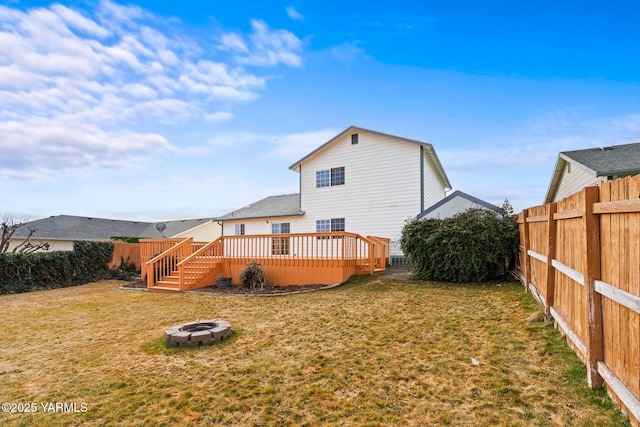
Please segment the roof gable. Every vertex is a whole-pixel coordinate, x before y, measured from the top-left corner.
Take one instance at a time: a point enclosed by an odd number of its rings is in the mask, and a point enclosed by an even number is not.
[[[290,166],[291,170],[299,172],[302,164],[308,160],[320,154],[325,150],[340,140],[345,136],[352,133],[368,133],[403,142],[419,145],[425,147],[426,152],[436,173],[440,178],[445,187],[452,188],[448,178],[432,144],[376,131],[355,126],[351,126],[346,129],[308,154]]]
[[[458,190],[457,190],[446,197],[428,208],[416,216],[418,219],[422,218],[427,215],[435,211],[445,205],[449,203],[456,198],[461,198],[467,200],[472,203],[480,206],[486,209],[496,212],[500,213],[504,213],[500,207],[494,205],[477,198]]]

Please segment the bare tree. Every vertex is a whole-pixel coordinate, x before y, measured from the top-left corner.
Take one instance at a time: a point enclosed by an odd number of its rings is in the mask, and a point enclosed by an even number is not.
[[[17,230],[26,224],[23,222],[15,222],[11,216],[6,215],[0,225],[1,232],[0,241],[0,253],[9,252],[9,248],[12,237]],[[36,233],[38,229],[34,227],[27,227],[28,234],[20,244],[13,248],[12,253],[31,253],[40,250],[48,250],[50,246],[49,243],[41,241],[37,243],[32,243],[31,240],[32,236]]]

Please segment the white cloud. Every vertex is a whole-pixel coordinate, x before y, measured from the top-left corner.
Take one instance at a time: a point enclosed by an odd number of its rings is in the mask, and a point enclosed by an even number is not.
[[[361,59],[365,59],[369,58],[369,56],[364,49],[359,46],[359,42],[347,42],[340,45],[334,46],[329,49],[329,54],[340,62],[344,64],[350,64],[356,61]]]
[[[336,136],[337,132],[332,129],[325,129],[316,131],[302,132],[287,134],[262,134],[246,132],[234,132],[217,134],[210,137],[207,142],[210,146],[217,147],[229,147],[254,146],[259,152],[263,152],[265,157],[269,159],[280,159],[290,163],[296,161]]]
[[[0,163],[4,168],[0,173],[0,178],[20,176],[24,177],[35,176],[47,170],[69,170],[88,169],[94,167],[119,167],[131,161],[138,155],[153,151],[170,149],[171,145],[163,136],[151,133],[144,134],[127,131],[105,131],[92,125],[74,126],[46,119],[35,118],[22,122],[8,121],[0,122],[0,132],[4,137],[0,154]]]
[[[302,65],[302,58],[300,54],[302,50],[302,42],[292,33],[285,30],[271,29],[264,21],[255,19],[251,21],[253,31],[249,37],[249,43],[246,43],[240,35],[233,33],[226,33],[221,38],[221,49],[233,52],[236,59],[240,64],[259,66],[275,66],[281,64],[296,67]]]
[[[222,35],[221,39],[222,47],[226,50],[228,50],[245,54],[249,52],[249,50],[247,46],[243,40],[242,37],[235,33],[227,33]]]
[[[103,38],[108,36],[108,31],[98,24],[97,23],[66,7],[55,3],[50,9],[54,12],[71,27],[81,30],[87,33],[98,37]]]
[[[132,157],[175,148],[167,137],[140,127],[153,122],[167,126],[202,121],[214,124],[234,118],[228,111],[234,104],[253,101],[266,86],[266,78],[247,71],[242,65],[301,65],[301,42],[289,31],[269,28],[263,21],[252,21],[252,33],[246,36],[234,33],[223,35],[222,42],[234,55],[235,62],[225,62],[215,56],[221,52],[206,45],[207,41],[190,39],[170,22],[163,20],[136,6],[122,6],[108,0],[102,0],[95,10],[79,11],[59,4],[23,10],[0,5],[0,133],[3,137],[0,141],[0,177],[27,177],[38,171],[118,166],[130,161]]]
[[[290,6],[286,8],[286,12],[290,19],[297,20],[301,21],[304,20],[304,16],[297,11],[293,6]]]
[[[211,113],[205,115],[205,120],[212,122],[225,122],[230,120],[233,119],[234,115],[232,113],[228,112],[221,111],[219,112]]]
[[[324,130],[296,133],[277,136],[274,140],[275,146],[267,155],[273,158],[283,158],[293,162],[298,160],[311,152],[334,137],[339,133],[331,129]]]

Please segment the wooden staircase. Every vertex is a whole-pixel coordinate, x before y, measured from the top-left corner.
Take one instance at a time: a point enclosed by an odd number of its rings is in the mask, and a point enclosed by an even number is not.
[[[179,246],[188,246],[184,242],[168,250],[149,261],[148,290],[153,291],[182,291],[200,288],[215,284],[215,279],[221,272],[222,258],[218,253],[221,245],[218,239],[201,247],[191,254],[179,256]]]

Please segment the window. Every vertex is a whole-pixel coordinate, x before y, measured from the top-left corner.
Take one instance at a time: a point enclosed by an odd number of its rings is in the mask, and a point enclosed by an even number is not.
[[[324,187],[340,185],[345,185],[345,167],[339,167],[326,170],[316,171],[316,188]]]
[[[245,235],[245,224],[235,224],[235,235]]]
[[[351,144],[353,145],[358,144],[358,134],[356,133],[351,135]]]
[[[331,230],[332,232],[345,231],[345,219],[343,218],[333,218],[335,219],[331,219]]]
[[[276,223],[272,224],[272,234],[285,234],[290,233],[290,223]]]
[[[331,230],[330,231],[331,220],[317,220],[316,223],[316,232],[321,233],[326,232],[330,232]]]
[[[344,167],[340,167],[338,168],[332,168],[331,171],[331,186],[340,185],[344,185],[345,183],[345,169]]]
[[[317,188],[330,186],[330,170],[323,170],[321,171],[317,171],[316,174],[316,186]]]
[[[336,232],[345,231],[345,218],[335,218],[328,220],[316,220],[316,233]],[[327,237],[318,236],[318,239],[322,239]],[[340,238],[340,236],[335,236],[335,238]]]
[[[272,237],[272,255],[289,255],[290,241],[290,237]],[[290,223],[276,223],[272,225],[272,234],[285,234],[290,232]]]

